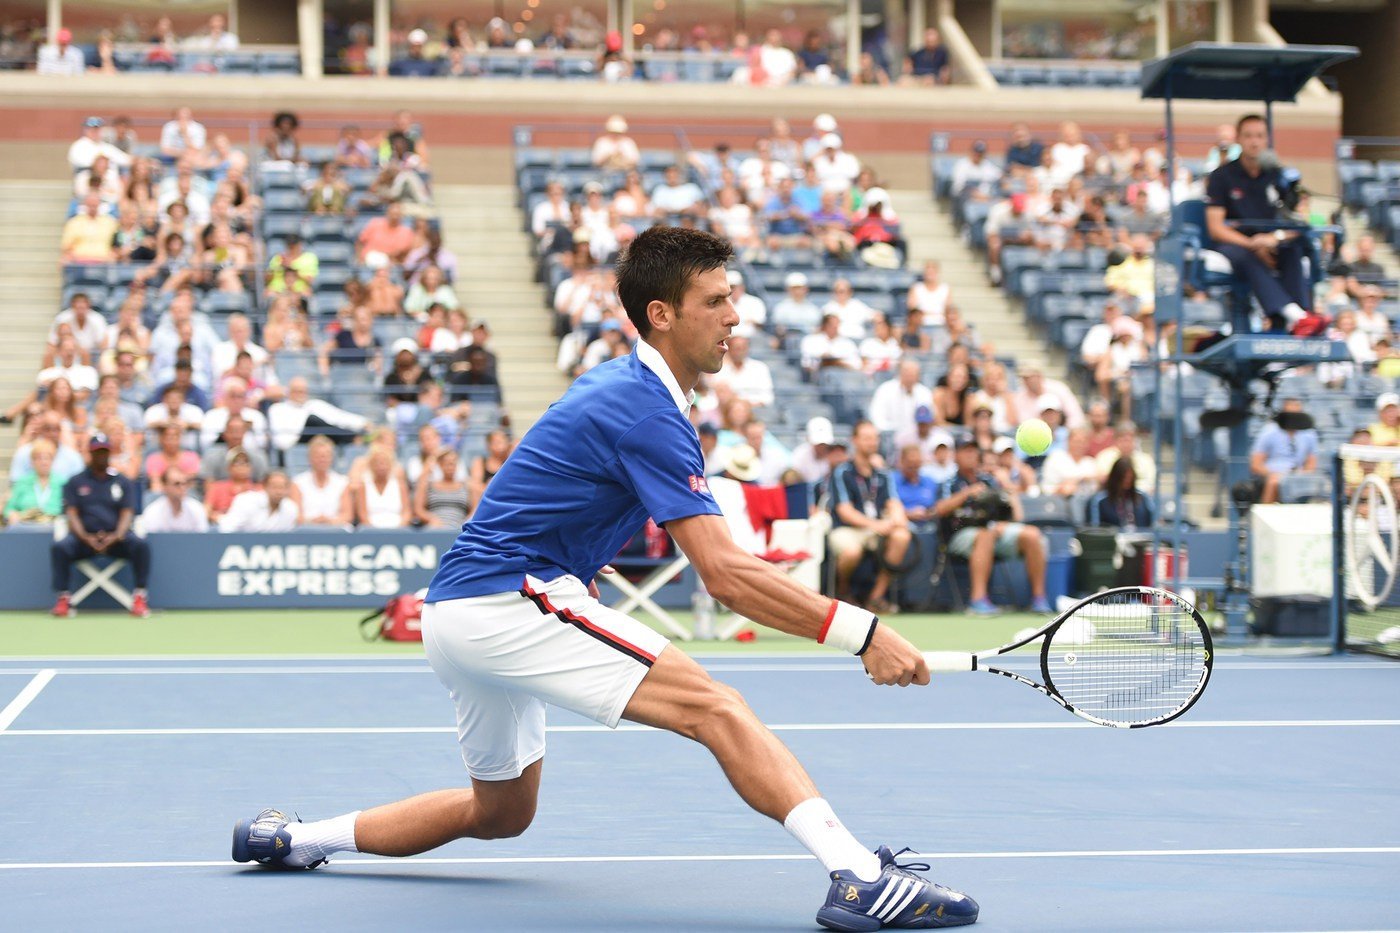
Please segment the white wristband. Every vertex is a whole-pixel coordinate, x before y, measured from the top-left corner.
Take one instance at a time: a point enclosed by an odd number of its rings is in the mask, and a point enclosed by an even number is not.
[[[854,605],[837,600],[833,600],[822,629],[817,639],[818,643],[828,645],[858,656],[867,649],[878,621],[877,617],[868,611]]]

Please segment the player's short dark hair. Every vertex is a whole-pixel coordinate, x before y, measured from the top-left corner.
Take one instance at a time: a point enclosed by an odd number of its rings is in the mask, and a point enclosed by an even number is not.
[[[733,249],[726,240],[704,231],[660,225],[645,230],[629,245],[616,265],[617,291],[623,307],[641,337],[645,338],[652,328],[646,310],[651,301],[658,300],[677,308],[682,304],[687,289],[695,276],[724,266],[734,259]]]
[[[1264,123],[1267,129],[1267,120],[1263,115],[1256,113],[1251,113],[1240,117],[1236,124],[1236,131],[1237,135],[1241,132],[1245,124],[1256,121]]]

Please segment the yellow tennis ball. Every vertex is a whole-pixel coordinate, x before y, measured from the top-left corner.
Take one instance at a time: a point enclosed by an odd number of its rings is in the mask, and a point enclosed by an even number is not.
[[[1051,444],[1053,439],[1052,431],[1046,422],[1040,419],[1030,419],[1021,423],[1016,432],[1015,438],[1018,446],[1027,456],[1038,456],[1045,453]]]

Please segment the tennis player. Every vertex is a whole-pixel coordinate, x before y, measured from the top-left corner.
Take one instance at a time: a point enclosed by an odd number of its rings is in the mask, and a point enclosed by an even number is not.
[[[719,371],[737,316],[724,267],[734,257],[728,243],[704,232],[657,226],[639,235],[617,267],[618,296],[641,336],[632,355],[594,367],[542,416],[494,477],[474,515],[443,559],[429,589],[422,622],[426,656],[455,703],[459,740],[472,788],[443,790],[321,821],[302,824],[270,808],[234,827],[233,858],[281,867],[315,868],[339,851],[410,857],[462,837],[493,839],[520,835],[534,818],[545,746],[545,706],[559,706],[614,728],[623,719],[675,732],[702,744],[714,755],[733,787],[753,809],[779,822],[826,867],[832,883],[816,920],[829,929],[852,931],[946,927],[974,923],[979,912],[975,901],[900,866],[888,846],[872,852],[852,837],[791,752],[762,724],[734,689],[714,681],[700,665],[649,627],[600,603],[593,578],[650,516],[666,527],[716,599],[747,618],[857,655],[877,685],[928,684],[930,675],[920,652],[869,612],[810,591],[736,545],[707,486],[697,436],[686,415],[699,374]]]

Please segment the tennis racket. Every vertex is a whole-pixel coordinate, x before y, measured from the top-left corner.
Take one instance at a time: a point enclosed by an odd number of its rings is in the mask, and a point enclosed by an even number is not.
[[[998,648],[976,653],[945,651],[924,653],[931,673],[983,671],[1004,676],[1036,689],[1082,719],[1105,726],[1133,728],[1163,724],[1181,716],[1201,697],[1212,671],[1212,638],[1199,612],[1182,598],[1165,590],[1143,587],[1125,587],[1103,591],[1079,602],[1033,634]],[[1040,682],[985,662],[1031,643],[1040,638]]]

